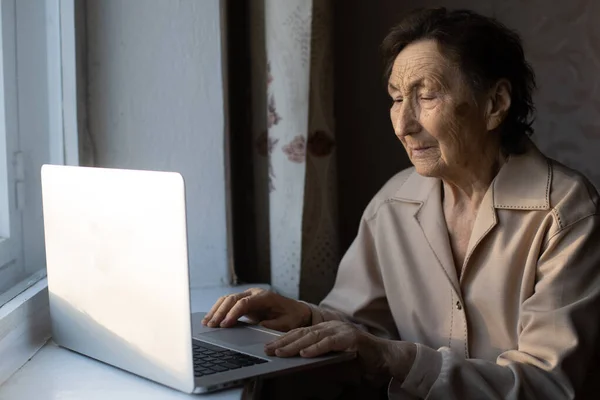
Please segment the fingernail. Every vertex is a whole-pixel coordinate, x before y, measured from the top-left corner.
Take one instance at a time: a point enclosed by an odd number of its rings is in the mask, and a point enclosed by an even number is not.
[[[229,324],[230,320],[228,319],[226,319],[222,321],[220,325],[222,327],[223,327]]]

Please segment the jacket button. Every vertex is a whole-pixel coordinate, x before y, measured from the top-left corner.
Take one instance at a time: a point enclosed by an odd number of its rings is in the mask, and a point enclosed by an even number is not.
[[[462,306],[459,300],[458,302],[457,300],[456,305],[456,309],[458,310],[462,310]]]

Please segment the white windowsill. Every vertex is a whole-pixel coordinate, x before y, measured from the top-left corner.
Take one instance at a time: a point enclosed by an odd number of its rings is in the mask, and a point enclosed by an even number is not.
[[[45,277],[0,307],[0,359],[4,361],[0,362],[0,386],[45,344],[51,336],[51,329],[48,305],[47,280]]]
[[[129,399],[159,399],[164,400],[192,398],[192,395],[187,395],[61,348],[48,341],[51,332],[48,308],[47,281],[43,279],[12,300],[0,309],[0,361],[0,399],[5,400],[35,399],[44,400],[69,398],[122,400]],[[192,312],[206,311],[219,296],[242,291],[254,286],[268,288],[268,285],[242,285],[191,289]],[[241,399],[242,389],[234,389],[201,396],[210,399]]]
[[[16,284],[10,289],[1,294],[0,295],[0,315],[3,315],[3,305],[8,305],[9,302],[46,277],[46,273],[45,270],[41,270],[31,275],[22,281]],[[34,294],[39,292],[39,290],[34,290]],[[14,303],[11,307],[12,308],[16,307]],[[40,287],[41,291],[45,287]]]

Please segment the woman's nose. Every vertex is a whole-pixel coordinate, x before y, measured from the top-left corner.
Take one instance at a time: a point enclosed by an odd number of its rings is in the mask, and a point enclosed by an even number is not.
[[[400,138],[409,135],[414,134],[420,132],[421,126],[417,118],[416,113],[414,107],[407,102],[403,102],[400,107],[395,116],[394,127],[395,132],[396,136]]]

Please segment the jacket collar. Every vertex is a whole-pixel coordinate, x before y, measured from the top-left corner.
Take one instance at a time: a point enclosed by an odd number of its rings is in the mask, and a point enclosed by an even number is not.
[[[550,188],[552,177],[550,162],[537,148],[531,141],[527,151],[520,155],[512,155],[502,167],[488,189],[493,197],[493,206],[497,209],[549,210],[550,206]],[[440,185],[440,179],[421,176],[413,170],[412,172],[396,192],[393,198],[402,201],[423,204],[436,186]]]

